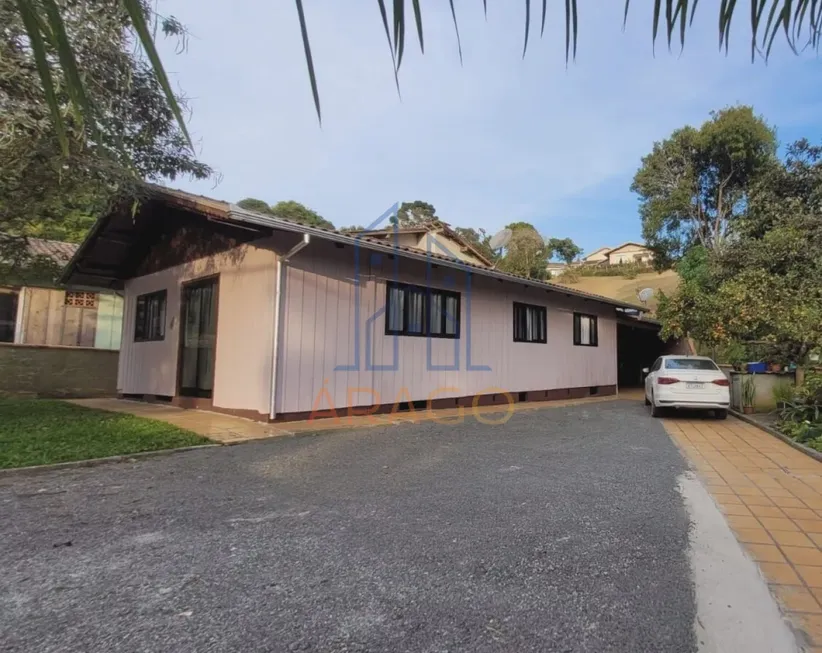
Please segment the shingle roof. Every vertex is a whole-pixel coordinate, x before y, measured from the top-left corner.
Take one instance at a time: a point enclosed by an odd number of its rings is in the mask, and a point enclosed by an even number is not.
[[[54,240],[50,240],[30,237],[27,238],[28,250],[31,255],[48,257],[61,266],[66,264],[72,257],[78,248],[77,244]]]
[[[547,281],[541,281],[456,259],[435,253],[421,251],[415,248],[386,243],[380,238],[347,234],[333,229],[311,226],[277,217],[252,211],[218,200],[156,185],[148,185],[148,190],[156,199],[219,219],[231,222],[241,222],[300,233],[312,234],[330,241],[362,246],[422,260],[435,259],[448,266],[474,270],[479,274],[503,280],[519,282],[531,286],[540,287],[570,296],[574,296],[641,313],[648,311],[645,307],[574,289]],[[79,262],[98,235],[105,227],[108,216],[101,216],[62,274],[60,282],[70,284]]]
[[[621,244],[616,247],[610,249],[605,253],[609,255],[627,246],[631,245],[645,249],[649,249],[646,245],[632,241],[628,241]]]

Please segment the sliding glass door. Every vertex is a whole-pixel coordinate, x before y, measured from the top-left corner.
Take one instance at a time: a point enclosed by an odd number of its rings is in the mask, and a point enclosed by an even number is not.
[[[183,291],[180,322],[182,331],[181,336],[179,374],[181,395],[206,398],[212,398],[213,390],[216,337],[218,285],[218,278],[210,278],[204,280],[193,282],[184,286]]]

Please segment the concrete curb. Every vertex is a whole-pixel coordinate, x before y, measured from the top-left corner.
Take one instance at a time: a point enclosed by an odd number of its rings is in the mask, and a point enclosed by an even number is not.
[[[773,436],[781,440],[795,449],[822,463],[822,452],[817,451],[795,441],[777,430],[762,424],[742,413],[737,412],[736,410],[730,409],[729,412],[737,418],[760,429]]]
[[[57,463],[51,464],[4,469],[0,469],[0,479],[7,477],[19,475],[34,475],[51,471],[97,466],[110,463],[119,463],[140,460],[138,459],[163,456],[190,451],[222,447],[222,444],[206,444],[170,449],[132,453],[107,457]]]

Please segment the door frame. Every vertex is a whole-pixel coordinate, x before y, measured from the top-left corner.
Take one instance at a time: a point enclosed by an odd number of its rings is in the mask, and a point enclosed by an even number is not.
[[[219,304],[220,274],[216,273],[187,280],[180,285],[178,317],[178,341],[176,379],[176,395],[178,399],[178,403],[184,407],[199,408],[208,408],[212,406],[214,391],[212,386],[211,397],[202,397],[182,393],[182,361],[183,355],[184,331],[185,292],[188,288],[208,285],[213,283],[215,288],[215,324],[214,347],[214,364],[212,385],[217,379],[217,359],[216,354],[217,350],[219,323]]]

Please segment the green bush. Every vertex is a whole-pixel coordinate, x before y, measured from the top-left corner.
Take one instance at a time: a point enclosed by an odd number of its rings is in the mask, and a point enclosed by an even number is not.
[[[557,277],[555,280],[570,284],[576,283],[580,280],[580,276],[576,270],[577,269],[568,269]]]
[[[772,392],[774,400],[777,405],[790,403],[794,401],[797,391],[794,385],[787,381],[782,381],[775,385]]]
[[[793,389],[793,396],[783,406],[779,411],[779,419],[778,426],[779,430],[798,442],[822,451],[822,374],[815,372],[807,374],[803,385]]]

